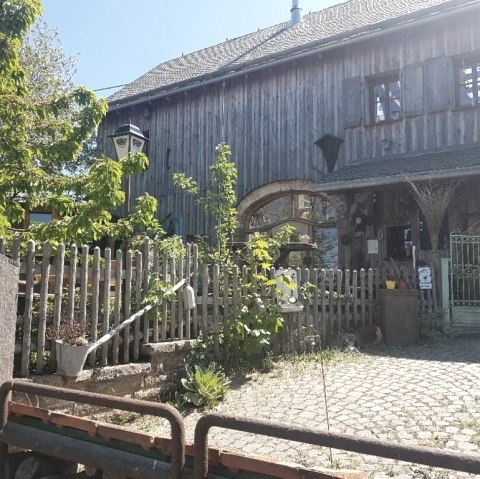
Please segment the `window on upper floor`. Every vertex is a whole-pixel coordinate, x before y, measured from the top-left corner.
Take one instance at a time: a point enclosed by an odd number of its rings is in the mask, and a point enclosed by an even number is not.
[[[465,107],[479,105],[480,103],[480,54],[462,59],[456,63],[456,102],[458,107]]]
[[[401,105],[401,86],[399,74],[398,73],[383,77],[373,78],[370,83],[370,113],[371,123],[378,123],[392,121],[400,119]]]

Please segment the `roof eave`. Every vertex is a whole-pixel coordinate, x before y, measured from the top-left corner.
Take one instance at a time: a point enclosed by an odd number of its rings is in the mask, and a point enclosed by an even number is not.
[[[318,184],[317,191],[322,192],[334,192],[345,191],[354,189],[378,187],[386,186],[396,184],[406,183],[410,181],[418,181],[437,180],[463,177],[473,175],[480,175],[480,165],[477,166],[459,169],[454,169],[432,172],[424,172],[407,175],[397,175],[385,177],[372,177],[367,179],[347,180],[341,180],[333,182]]]

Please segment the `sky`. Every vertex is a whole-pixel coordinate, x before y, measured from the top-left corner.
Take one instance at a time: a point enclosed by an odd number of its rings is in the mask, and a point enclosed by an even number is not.
[[[60,41],[66,54],[77,57],[77,72],[74,78],[75,83],[97,90],[131,82],[160,63],[203,48],[285,21],[290,19],[291,0],[42,0],[44,11],[43,19],[49,26],[57,29]],[[319,10],[340,2],[342,0],[299,0],[303,15]],[[105,97],[114,93],[116,89],[96,91],[98,95]]]

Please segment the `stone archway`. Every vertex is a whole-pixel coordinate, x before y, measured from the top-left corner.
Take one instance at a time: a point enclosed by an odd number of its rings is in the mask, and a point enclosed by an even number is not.
[[[309,180],[294,179],[292,180],[283,180],[267,183],[249,192],[237,203],[238,221],[239,225],[237,233],[237,239],[241,241],[244,240],[246,232],[248,229],[248,222],[254,211],[276,198],[290,193],[309,194],[314,194],[318,193],[318,186],[313,182]]]
[[[275,234],[282,226],[289,225],[296,229],[295,237],[292,241],[298,243],[309,243],[305,248],[306,252],[310,247],[311,254],[292,255],[292,262],[294,256],[298,256],[304,264],[313,263],[335,268],[338,264],[338,233],[337,228],[338,198],[320,191],[316,183],[306,180],[283,180],[269,183],[255,189],[243,197],[237,205],[239,224],[238,232],[236,237],[237,241],[245,241],[250,233],[263,232],[269,235]],[[318,246],[313,247],[313,243]]]

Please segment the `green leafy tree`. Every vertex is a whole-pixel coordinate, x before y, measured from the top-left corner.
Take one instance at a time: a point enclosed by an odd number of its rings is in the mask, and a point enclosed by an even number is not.
[[[231,148],[227,145],[223,143],[216,146],[216,155],[215,162],[209,167],[210,175],[210,184],[207,192],[199,198],[199,203],[207,214],[212,216],[215,222],[216,250],[212,255],[214,260],[218,260],[225,264],[231,264],[231,250],[228,244],[238,225],[237,217],[235,188],[237,179],[237,169],[234,163],[229,160],[232,153]],[[180,172],[173,175],[174,184],[190,194],[198,194],[198,183],[193,179]]]
[[[130,216],[113,225],[111,212],[123,204],[122,178],[139,172],[147,166],[148,160],[144,154],[134,154],[119,161],[103,157],[95,161],[86,172],[73,168],[87,140],[91,138],[107,110],[107,102],[96,98],[93,92],[81,87],[70,87],[69,68],[60,61],[60,74],[50,69],[22,67],[20,53],[29,29],[41,13],[40,0],[2,0],[0,7],[0,236],[10,237],[15,226],[22,224],[27,211],[39,208],[58,211],[60,218],[49,223],[34,225],[26,232],[25,237],[56,242],[88,242],[106,235],[125,237],[136,230],[155,233],[162,230],[155,220],[156,200],[148,196],[139,200]],[[65,86],[56,91],[48,89],[47,84],[51,75],[62,76],[62,71],[66,74],[59,82]],[[24,63],[33,62],[34,53],[28,44],[23,50]]]

